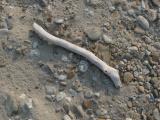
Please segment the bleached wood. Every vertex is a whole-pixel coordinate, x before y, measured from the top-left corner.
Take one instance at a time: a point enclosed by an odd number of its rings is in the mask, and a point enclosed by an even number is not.
[[[116,88],[118,88],[122,87],[122,85],[119,74],[118,70],[117,70],[114,68],[108,65],[100,59],[97,57],[91,52],[81,47],[75,45],[65,40],[54,36],[44,30],[41,26],[36,23],[34,23],[33,26],[34,31],[44,40],[48,41],[48,42],[58,46],[62,47],[75,53],[84,57],[89,60],[89,61],[95,65],[107,75],[110,77],[114,84]]]

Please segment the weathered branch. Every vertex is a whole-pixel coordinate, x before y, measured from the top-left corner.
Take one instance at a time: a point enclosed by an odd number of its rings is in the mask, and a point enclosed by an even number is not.
[[[118,70],[117,70],[112,67],[108,65],[100,59],[97,57],[91,52],[85,49],[75,45],[63,39],[58,38],[52,35],[45,31],[42,27],[35,23],[34,22],[33,27],[34,31],[41,37],[42,37],[44,41],[45,40],[56,45],[64,48],[80,55],[84,57],[89,60],[89,61],[95,65],[107,75],[110,77],[114,84],[116,88],[118,88],[122,87],[122,83],[121,83],[119,74]]]

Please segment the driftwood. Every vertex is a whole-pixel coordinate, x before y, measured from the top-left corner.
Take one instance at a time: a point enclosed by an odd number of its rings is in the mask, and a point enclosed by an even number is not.
[[[108,65],[100,59],[97,57],[91,52],[85,49],[75,45],[63,39],[58,38],[50,34],[44,30],[41,26],[36,23],[34,23],[33,26],[34,31],[44,40],[48,41],[48,42],[64,48],[71,51],[84,57],[89,60],[89,61],[95,65],[107,75],[110,77],[114,84],[116,88],[118,88],[122,87],[122,85],[119,74],[118,70],[117,70],[112,67]]]

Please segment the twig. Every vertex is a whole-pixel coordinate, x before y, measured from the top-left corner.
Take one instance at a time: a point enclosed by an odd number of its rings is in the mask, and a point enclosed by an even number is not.
[[[48,42],[64,48],[80,55],[84,57],[89,60],[89,61],[95,65],[107,75],[110,77],[114,84],[116,88],[118,88],[122,87],[122,85],[119,74],[118,70],[117,70],[112,67],[108,65],[100,59],[97,57],[91,52],[85,49],[75,45],[63,39],[58,38],[52,35],[47,32],[40,26],[36,23],[34,23],[33,26],[34,31],[41,37],[44,38],[42,39],[48,41]]]

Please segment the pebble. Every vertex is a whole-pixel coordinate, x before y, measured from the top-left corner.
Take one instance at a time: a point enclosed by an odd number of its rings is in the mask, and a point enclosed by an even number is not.
[[[86,109],[87,109],[91,108],[92,104],[91,100],[84,100],[83,103],[83,108]]]
[[[5,67],[7,64],[6,59],[4,57],[0,56],[0,68],[3,67]]]
[[[128,107],[131,108],[132,108],[132,102],[130,101],[128,101],[127,104]]]
[[[31,49],[30,56],[30,57],[35,58],[36,57],[40,57],[40,51],[37,49],[33,49],[32,51]]]
[[[95,7],[101,4],[103,2],[100,0],[86,0],[86,3],[91,6]]]
[[[64,19],[58,18],[57,18],[53,21],[57,24],[63,24],[64,23]]]
[[[78,95],[78,94],[75,90],[71,89],[69,89],[69,92],[73,98],[74,97]]]
[[[147,13],[148,16],[147,16],[150,21],[152,22],[156,20],[158,15],[157,16],[157,11],[153,9],[149,9]]]
[[[32,46],[33,49],[39,48],[38,47],[39,44],[38,41],[33,41]]]
[[[131,16],[135,16],[135,11],[133,9],[129,9],[128,12],[129,15]]]
[[[145,88],[149,90],[151,89],[151,84],[148,82],[145,83]]]
[[[160,51],[160,42],[154,42],[153,46],[157,49],[159,49]]]
[[[143,0],[141,0],[141,9],[144,10],[146,8],[145,4]]]
[[[144,30],[148,30],[149,28],[149,23],[147,19],[142,16],[138,16],[137,19],[137,21]]]
[[[150,44],[152,42],[151,38],[150,38],[147,36],[143,36],[142,39],[146,42],[144,43]]]
[[[160,1],[158,0],[152,0],[153,3],[159,7],[160,7]]]
[[[97,98],[101,97],[100,96],[100,93],[96,92],[95,94],[94,92],[94,96]]]
[[[92,98],[94,94],[93,93],[91,90],[86,90],[84,94],[84,97],[88,99]]]
[[[49,101],[51,102],[55,101],[56,97],[55,95],[46,95],[45,98]]]
[[[84,99],[82,105],[84,109],[90,109],[94,110],[94,111],[98,109],[98,102],[94,99],[86,99],[85,101]]]
[[[47,0],[38,0],[40,5],[43,7],[46,7],[47,5]]]
[[[160,120],[160,114],[158,109],[156,109],[158,108],[154,109],[153,114],[155,120]]]
[[[96,41],[100,39],[102,34],[100,29],[98,28],[93,28],[87,31],[86,32],[86,33],[88,37],[91,41]]]
[[[113,42],[111,38],[108,36],[104,34],[102,35],[102,39],[103,39],[105,43],[110,44]]]
[[[55,87],[53,86],[46,86],[45,89],[46,89],[46,93],[47,95],[51,95],[56,94],[57,91]]]
[[[141,27],[137,26],[134,30],[135,33],[140,34],[145,34],[145,32]]]
[[[144,93],[145,90],[143,86],[138,86],[138,89],[140,93]]]
[[[81,60],[78,67],[80,72],[84,72],[83,73],[87,71],[88,69],[88,62],[83,60]]]
[[[126,118],[126,120],[133,120],[130,118]]]
[[[131,52],[137,52],[138,50],[139,49],[135,46],[132,46],[128,48],[129,52],[133,53]]]
[[[62,81],[66,80],[67,79],[67,75],[61,74],[62,75],[58,75],[57,78],[58,79]]]
[[[82,86],[80,81],[79,80],[75,80],[74,82],[73,80],[72,87],[76,92],[78,92],[82,91]]]
[[[124,80],[123,78],[124,83],[128,83],[127,84],[133,80],[134,78],[133,74],[129,72],[125,72],[124,75]]]
[[[5,19],[4,21],[5,18],[3,18],[0,22],[0,29],[8,29],[7,23]]]
[[[59,85],[66,86],[67,84],[67,82],[63,81],[59,83],[61,84]]]
[[[13,27],[13,20],[12,16],[8,16],[6,19],[7,27],[10,31]]]
[[[68,115],[64,115],[63,120],[71,120],[71,119]]]
[[[73,105],[73,109],[75,114],[80,117],[84,118],[87,117],[87,116],[82,107],[83,106],[78,105],[77,107],[77,105]]]
[[[15,96],[10,94],[11,95],[7,95],[5,102],[5,109],[7,113],[8,116],[12,116],[13,114],[18,112],[18,102]]]
[[[33,106],[33,101],[30,97],[29,99],[25,94],[22,94],[20,97],[20,102],[19,111],[22,118],[26,118],[27,119],[31,118]]]
[[[67,56],[66,55],[62,55],[61,61],[62,60],[64,62],[68,62],[69,60]]]
[[[99,117],[97,118],[106,119],[107,112],[108,111],[102,108],[101,108],[96,111],[96,115]]]
[[[66,97],[66,94],[64,92],[60,92],[60,93],[56,95],[56,101],[58,102],[62,100]]]

